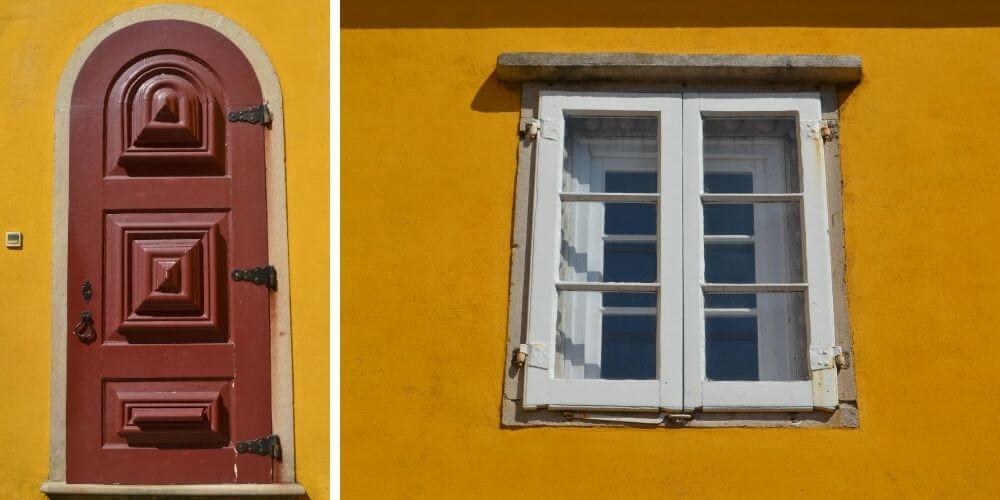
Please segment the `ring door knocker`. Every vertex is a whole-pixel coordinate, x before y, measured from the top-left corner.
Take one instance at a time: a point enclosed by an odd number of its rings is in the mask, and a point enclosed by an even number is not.
[[[84,311],[80,313],[80,320],[73,329],[73,334],[77,336],[79,340],[85,343],[89,343],[95,340],[97,335],[94,325],[93,317],[91,311]],[[89,280],[85,280],[83,284],[82,291],[83,303],[89,303],[92,296],[92,286]]]

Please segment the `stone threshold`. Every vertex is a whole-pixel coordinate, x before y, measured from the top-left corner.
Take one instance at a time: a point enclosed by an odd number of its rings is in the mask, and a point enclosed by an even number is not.
[[[246,497],[295,498],[306,494],[304,487],[298,483],[252,484],[217,484],[195,485],[140,485],[68,484],[64,482],[45,481],[41,486],[41,491],[52,498],[69,498],[87,496],[131,497],[142,496],[201,497]]]

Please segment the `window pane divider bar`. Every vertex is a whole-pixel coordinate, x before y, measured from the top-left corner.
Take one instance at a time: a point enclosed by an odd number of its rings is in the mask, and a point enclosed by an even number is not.
[[[710,317],[745,316],[755,315],[757,312],[757,308],[705,308],[705,315]]]
[[[657,307],[619,307],[603,307],[602,311],[606,314],[611,315],[634,316],[647,316],[656,315],[657,311]]]
[[[790,202],[801,201],[804,196],[800,193],[780,194],[744,194],[702,194],[701,199],[703,203],[760,203],[783,202]]]
[[[660,194],[646,193],[560,193],[560,199],[565,202],[591,202],[595,201],[600,202],[658,202]]]
[[[565,291],[605,291],[644,292],[656,292],[659,287],[659,283],[635,283],[613,282],[555,282],[556,290]]]
[[[805,283],[765,283],[743,284],[723,284],[711,283],[707,284],[702,284],[702,292],[717,293],[735,292],[740,293],[763,292],[793,292],[806,291],[809,286]]]

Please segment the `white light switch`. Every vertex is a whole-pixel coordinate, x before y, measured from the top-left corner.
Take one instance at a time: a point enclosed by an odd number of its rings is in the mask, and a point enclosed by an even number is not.
[[[11,249],[20,249],[22,246],[22,233],[18,232],[5,232],[5,244],[6,248]]]

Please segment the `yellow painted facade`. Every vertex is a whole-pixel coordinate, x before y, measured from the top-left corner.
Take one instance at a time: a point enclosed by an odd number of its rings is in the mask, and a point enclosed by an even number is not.
[[[1000,150],[997,146],[1000,16],[993,3],[867,2],[595,2],[434,2],[435,6],[353,0],[345,4],[342,33],[342,479],[345,498],[1000,498],[1000,395],[998,391],[1000,299],[996,214],[1000,212]],[[491,75],[498,53],[509,51],[625,51],[678,53],[855,53],[863,58],[864,80],[843,97],[841,139],[848,284],[861,422],[860,429],[501,429],[500,407],[505,351],[519,87],[499,84]]]
[[[44,498],[38,487],[47,478],[49,453],[50,315],[50,274],[55,94],[64,63],[89,32],[113,16],[135,8],[160,2],[120,0],[1,0],[0,5],[0,116],[5,124],[0,147],[6,153],[0,167],[0,226],[6,231],[24,232],[23,250],[0,250],[0,368],[7,378],[4,410],[0,422],[0,439],[12,452],[0,456],[0,499]],[[329,6],[323,1],[206,0],[187,3],[218,11],[246,29],[263,46],[278,74],[285,102],[290,277],[293,338],[296,451],[298,478],[313,500],[329,498],[329,286],[328,282],[329,250],[329,130],[324,111],[317,120],[315,112],[329,107]]]

